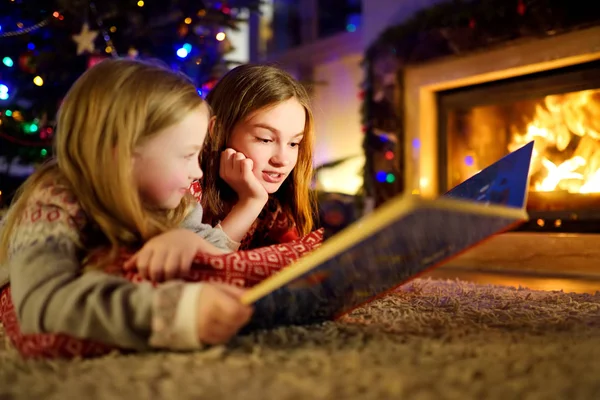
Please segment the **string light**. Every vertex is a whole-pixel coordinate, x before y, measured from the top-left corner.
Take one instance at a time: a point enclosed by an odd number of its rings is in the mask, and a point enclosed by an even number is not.
[[[9,96],[9,90],[7,86],[3,84],[0,84],[0,100],[8,100]]]
[[[35,133],[37,132],[39,128],[37,124],[38,123],[32,122],[34,123],[27,123],[23,125],[23,129],[25,133],[30,134]]]
[[[32,26],[25,28],[21,28],[17,30],[0,33],[0,38],[5,37],[11,37],[18,36],[30,33],[39,29],[47,25],[51,17],[49,17]],[[63,19],[62,14],[60,17],[61,21]]]
[[[216,39],[219,41],[223,41],[225,39],[226,35],[224,32],[219,32],[218,34],[217,32]]]
[[[141,0],[137,2],[138,7],[143,7],[144,5],[144,1]]]
[[[186,17],[184,21],[186,25],[187,23],[188,25],[191,24],[192,20],[190,17],[187,17],[187,19]]]
[[[89,4],[90,9],[96,18],[96,22],[98,27],[101,31],[106,45],[105,49],[106,53],[110,53],[112,57],[116,58],[118,55],[116,49],[108,32],[104,26],[102,18],[98,12],[94,1],[90,1]],[[116,26],[115,29],[116,31]]]
[[[395,182],[396,178],[394,174],[392,173],[387,172],[383,171],[378,171],[376,174],[376,179],[378,182],[385,183],[391,183]]]
[[[181,47],[183,48],[179,48],[176,53],[178,57],[182,58],[186,58],[188,54],[188,52],[185,48]]]
[[[388,160],[392,160],[394,157],[394,153],[391,151],[386,151],[385,156],[386,159]]]
[[[36,76],[33,80],[34,84],[38,86],[42,86],[44,83],[43,79],[39,76]]]
[[[188,43],[186,43],[180,48],[176,51],[177,56],[181,58],[185,58],[188,56],[192,49],[192,46]]]

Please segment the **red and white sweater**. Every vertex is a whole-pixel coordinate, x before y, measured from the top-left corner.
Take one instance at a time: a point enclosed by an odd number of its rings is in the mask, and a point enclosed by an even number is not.
[[[0,289],[8,283],[9,274],[13,302],[20,322],[22,333],[62,333],[134,350],[145,350],[153,348],[194,349],[201,347],[197,334],[196,317],[198,304],[197,299],[203,284],[175,281],[154,285],[149,282],[133,283],[122,277],[95,270],[83,272],[81,262],[85,255],[80,244],[86,243],[85,248],[90,248],[86,232],[90,231],[91,222],[72,193],[65,187],[56,183],[40,187],[27,202],[26,208],[10,238],[8,262],[0,266]],[[193,230],[216,246],[229,251],[236,250],[239,244],[231,241],[223,231],[202,223],[202,208],[198,205],[186,218],[181,226]]]

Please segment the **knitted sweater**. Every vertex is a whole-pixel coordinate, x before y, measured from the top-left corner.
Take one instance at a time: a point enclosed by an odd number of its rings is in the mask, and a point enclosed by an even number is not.
[[[187,349],[199,348],[196,322],[197,298],[203,284],[175,281],[154,285],[149,282],[133,283],[121,277],[96,270],[83,271],[81,261],[85,255],[79,243],[90,244],[86,235],[92,223],[74,196],[65,186],[54,183],[39,188],[28,200],[24,211],[10,238],[7,263],[0,265],[0,289],[7,284],[9,275],[13,301],[23,333],[63,333],[135,350],[147,350],[152,348]],[[193,230],[220,249],[235,251],[240,244],[231,241],[223,231],[202,223],[202,208],[198,205],[188,214],[181,227]]]

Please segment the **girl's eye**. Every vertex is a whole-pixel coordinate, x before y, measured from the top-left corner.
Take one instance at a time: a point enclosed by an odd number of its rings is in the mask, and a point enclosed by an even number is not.
[[[299,143],[292,143],[289,145],[293,148],[297,147],[301,144]]]
[[[263,138],[257,137],[256,140],[263,143],[268,143],[272,142],[272,140],[267,138]]]
[[[190,159],[196,157],[196,153],[192,153],[185,156],[186,159]]]

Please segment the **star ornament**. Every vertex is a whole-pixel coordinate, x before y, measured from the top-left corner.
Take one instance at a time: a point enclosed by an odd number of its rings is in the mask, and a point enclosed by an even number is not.
[[[93,53],[94,51],[94,42],[98,34],[98,31],[89,30],[89,25],[85,22],[80,33],[72,36],[77,45],[77,55],[80,55],[86,52]]]

